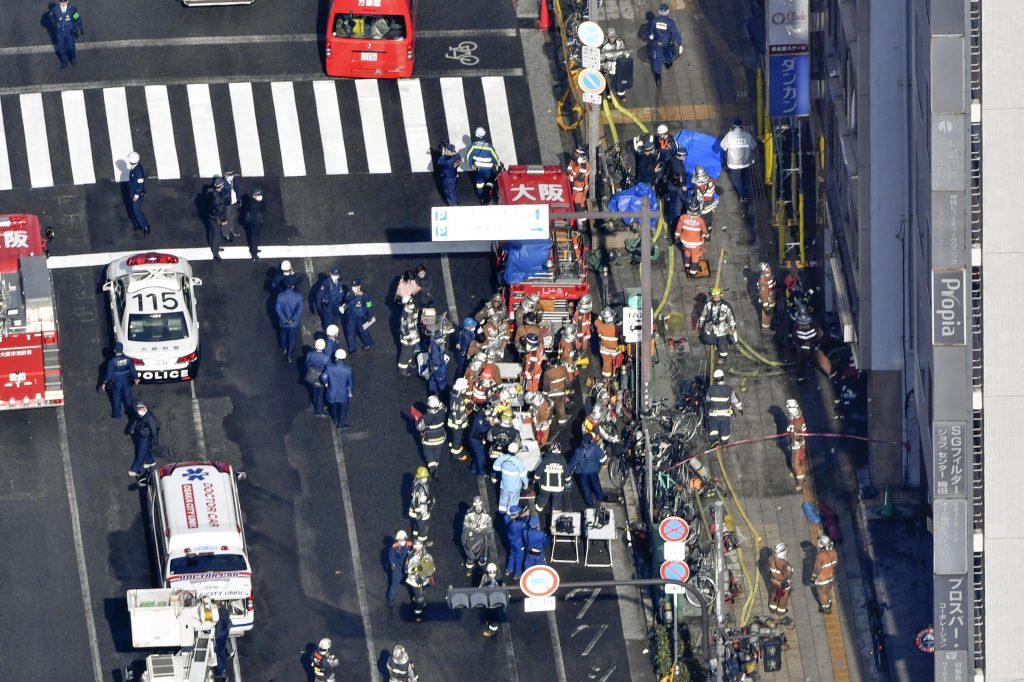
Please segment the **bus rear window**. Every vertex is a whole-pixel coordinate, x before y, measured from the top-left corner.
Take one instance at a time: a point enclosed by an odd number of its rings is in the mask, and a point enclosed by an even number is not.
[[[243,571],[248,570],[244,556],[232,554],[195,554],[170,560],[170,573],[175,575],[186,574],[214,572]]]
[[[334,37],[367,40],[402,40],[406,38],[406,17],[398,15],[356,15],[349,13],[335,16],[332,33]]]

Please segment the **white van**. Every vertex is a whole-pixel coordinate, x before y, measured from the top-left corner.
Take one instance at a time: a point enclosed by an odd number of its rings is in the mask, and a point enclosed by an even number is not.
[[[239,635],[253,628],[254,606],[252,594],[252,575],[234,471],[228,463],[196,461],[172,464],[153,470],[149,486],[149,509],[157,564],[161,574],[162,586],[207,595],[215,601],[227,601],[232,621],[231,636]]]

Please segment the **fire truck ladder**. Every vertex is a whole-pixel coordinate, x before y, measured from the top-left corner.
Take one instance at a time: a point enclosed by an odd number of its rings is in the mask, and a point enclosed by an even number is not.
[[[208,679],[208,675],[211,665],[212,658],[211,654],[214,647],[214,630],[208,630],[197,633],[195,645],[188,660],[185,678],[187,682],[204,682]]]
[[[551,233],[553,249],[555,275],[556,279],[564,277],[580,277],[578,258],[571,228],[567,225],[557,226],[551,227]]]

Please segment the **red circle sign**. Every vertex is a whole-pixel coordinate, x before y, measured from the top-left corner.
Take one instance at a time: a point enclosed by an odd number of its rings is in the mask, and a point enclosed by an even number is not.
[[[660,574],[663,579],[668,580],[676,580],[682,582],[688,581],[690,574],[690,568],[687,562],[672,560],[663,562],[660,568]]]
[[[683,518],[675,516],[671,516],[664,519],[659,525],[659,533],[661,538],[666,542],[674,542],[685,541],[689,533],[689,525]]]
[[[527,597],[546,597],[555,593],[561,580],[556,570],[546,565],[528,567],[523,573],[520,580],[520,589]]]

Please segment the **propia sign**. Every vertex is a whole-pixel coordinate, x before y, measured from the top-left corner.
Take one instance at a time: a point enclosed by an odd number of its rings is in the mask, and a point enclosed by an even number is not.
[[[932,305],[933,325],[932,344],[939,346],[965,346],[967,341],[968,297],[970,293],[966,269],[956,270],[932,270]]]

